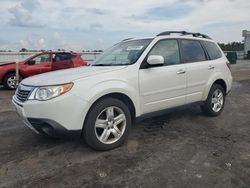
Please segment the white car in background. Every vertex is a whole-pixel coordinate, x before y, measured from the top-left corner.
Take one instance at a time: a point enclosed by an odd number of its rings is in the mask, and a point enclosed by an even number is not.
[[[108,150],[119,146],[124,142],[128,135],[132,124],[136,118],[145,117],[151,114],[175,107],[198,102],[201,106],[202,111],[209,116],[216,116],[220,114],[224,106],[226,94],[231,90],[232,78],[227,59],[218,45],[207,36],[199,33],[177,32],[167,32],[159,33],[156,37],[150,38],[125,40],[113,46],[100,56],[94,63],[87,67],[47,73],[25,79],[21,82],[13,98],[13,102],[18,112],[27,126],[40,134],[58,137],[63,137],[69,135],[85,139],[89,146],[97,150]]]

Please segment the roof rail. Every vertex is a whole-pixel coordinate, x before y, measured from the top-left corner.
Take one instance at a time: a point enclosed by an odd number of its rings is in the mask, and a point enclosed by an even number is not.
[[[125,38],[127,39],[123,39],[122,42],[125,41],[133,39],[134,38]]]
[[[212,39],[210,37],[204,34],[199,33],[195,33],[184,31],[167,31],[160,33],[156,36],[161,36],[175,34],[188,35],[192,35],[194,37],[199,37],[208,39]]]

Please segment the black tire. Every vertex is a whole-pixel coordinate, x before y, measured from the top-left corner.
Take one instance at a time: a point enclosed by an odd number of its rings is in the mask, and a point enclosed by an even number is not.
[[[129,110],[127,106],[121,101],[115,98],[104,98],[94,104],[89,111],[85,120],[85,122],[83,128],[83,135],[86,142],[93,149],[101,151],[110,150],[120,146],[120,145],[124,143],[124,142],[128,136],[131,128],[131,115]],[[117,107],[121,109],[125,115],[126,123],[125,129],[121,137],[115,142],[110,144],[106,144],[101,142],[96,135],[96,131],[95,124],[97,118],[102,111],[108,107]]]
[[[12,73],[8,73],[7,76],[6,74],[3,80],[3,84],[5,88],[9,90],[13,90],[17,88],[15,87],[11,87],[8,83],[9,78],[14,77],[17,75],[13,72],[10,72]],[[20,81],[22,79],[21,75],[20,77]]]
[[[204,114],[210,116],[218,116],[222,111],[224,107],[225,102],[226,92],[222,86],[218,84],[213,84],[211,88],[210,89],[208,96],[205,102],[201,105],[201,109]],[[220,90],[222,92],[223,96],[223,103],[221,109],[217,112],[213,110],[212,99],[213,95],[216,90]]]

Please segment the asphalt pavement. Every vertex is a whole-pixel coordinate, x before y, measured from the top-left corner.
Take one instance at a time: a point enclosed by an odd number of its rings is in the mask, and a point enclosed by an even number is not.
[[[237,187],[250,187],[250,182],[250,61],[240,61],[235,65],[231,65],[234,79],[232,91],[227,97],[224,110],[219,117],[206,117],[201,112],[199,106],[193,106],[163,115],[145,120],[134,125],[128,139],[124,145],[111,151],[103,152],[98,152],[91,149],[81,140],[55,139],[46,138],[36,134],[24,125],[16,113],[11,101],[12,91],[7,91],[0,87],[0,187],[99,187],[187,187],[207,188],[216,187],[220,188]]]

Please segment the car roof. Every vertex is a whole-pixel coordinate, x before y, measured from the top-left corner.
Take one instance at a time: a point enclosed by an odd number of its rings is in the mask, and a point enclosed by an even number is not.
[[[160,33],[154,37],[138,38],[130,38],[122,40],[124,41],[130,41],[137,40],[150,39],[152,40],[157,38],[158,39],[164,39],[171,38],[184,39],[201,40],[207,41],[214,42],[209,36],[204,34],[198,33],[189,32],[183,31],[167,31]]]
[[[69,54],[76,55],[79,53],[73,52],[67,52],[53,51],[46,51],[38,53],[35,55],[48,54]]]

